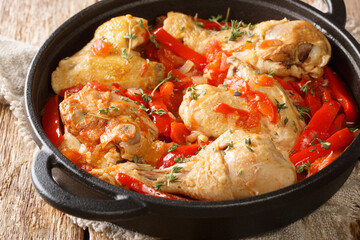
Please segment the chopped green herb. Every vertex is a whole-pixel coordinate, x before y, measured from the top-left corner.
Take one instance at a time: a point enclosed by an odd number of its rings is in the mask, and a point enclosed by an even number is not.
[[[233,95],[236,96],[241,96],[243,94],[237,91],[235,91]]]
[[[322,142],[321,145],[321,147],[325,149],[329,149],[331,144],[332,143],[326,142]]]
[[[177,143],[174,144],[168,148],[167,152],[171,152],[175,150],[175,149],[179,147],[179,144],[175,144]]]
[[[312,82],[310,80],[308,81],[302,86],[301,86],[300,90],[306,93],[307,94],[308,89],[309,91],[309,84]]]
[[[148,32],[149,36],[149,40],[154,44],[156,48],[159,48],[158,42],[156,40],[156,36],[155,34],[151,34],[149,30],[144,25],[142,19],[139,20],[139,25],[142,27]]]
[[[116,111],[120,109],[114,106],[110,106],[111,111],[112,110],[116,110]]]
[[[131,100],[127,97],[119,96],[120,98],[121,99],[127,102]]]
[[[65,57],[64,60],[70,59],[69,58],[69,57]]]
[[[310,117],[309,113],[307,113],[311,110],[308,107],[302,106],[298,104],[294,104],[297,109],[299,112],[300,113],[299,118],[303,120],[304,118],[304,116],[308,116]]]
[[[134,155],[133,161],[135,162],[133,163],[138,163],[139,161],[139,157],[136,155]]]
[[[174,166],[172,169],[172,172],[175,173],[179,173],[181,171],[182,167],[178,166]]]
[[[252,41],[248,40],[245,42],[250,43],[254,43]]]
[[[246,146],[247,148],[250,152],[254,152],[254,150],[250,147],[251,145],[251,139],[250,138],[246,138],[245,141]]]
[[[313,96],[315,96],[315,93],[313,89],[310,89],[310,94]]]
[[[284,120],[284,124],[285,126],[288,122],[288,120],[287,116]]]
[[[119,89],[113,89],[112,92],[116,93],[120,91]]]
[[[238,176],[241,176],[243,172],[243,170],[241,168],[238,173]]]
[[[125,38],[129,39],[133,39],[137,38],[137,35],[136,35],[132,33],[126,33],[124,37]]]
[[[216,152],[216,148],[212,148],[212,151],[215,152]]]
[[[350,130],[348,131],[355,132],[359,130],[359,128],[355,127],[349,127],[348,129]]]
[[[149,108],[146,108],[144,104],[140,104],[142,105],[139,105],[139,108],[144,111],[145,111],[145,112],[149,110]]]
[[[316,146],[315,148],[309,150],[309,152],[313,152],[317,150]]]
[[[295,128],[295,132],[299,131],[298,130],[296,122],[293,120],[293,124]]]
[[[104,113],[105,114],[109,113],[110,110],[120,110],[118,108],[114,106],[109,106],[111,107],[105,107],[101,109],[99,109],[99,113]]]
[[[295,150],[296,149],[292,149],[289,153],[290,154],[292,154]]]
[[[155,189],[159,191],[162,189],[160,188],[166,184],[164,183],[159,183],[155,185],[154,188]]]
[[[231,34],[229,38],[229,41],[236,41],[238,37],[239,37],[245,32],[242,30],[242,26],[245,24],[241,21],[233,20],[231,20],[231,26],[230,31],[231,29]]]
[[[298,173],[300,173],[304,171],[304,170],[308,170],[310,168],[311,164],[309,161],[305,163],[304,163],[301,165],[297,166],[296,171]]]
[[[273,77],[275,76],[275,73],[273,72],[271,72],[267,74],[270,76]]]
[[[310,145],[315,145],[315,142],[317,138],[317,134],[315,132],[314,138],[310,143]]]
[[[192,92],[190,95],[192,99],[197,100],[198,96],[196,92]]]
[[[249,30],[253,30],[254,29],[256,25],[252,25],[250,22],[247,26]]]
[[[181,157],[178,156],[174,158],[174,161],[177,163],[181,163],[189,161],[189,158],[185,158],[183,154],[182,153]]]
[[[197,12],[194,17],[194,21],[197,26],[202,27],[204,26],[204,23],[200,22],[197,21],[198,17],[198,16]]]
[[[195,85],[191,85],[191,86],[187,88],[187,91],[192,91],[196,90],[196,86]]]
[[[182,31],[186,28],[184,27],[179,27],[179,30]]]
[[[227,84],[223,84],[220,86],[224,87],[228,87],[228,85]]]
[[[276,99],[275,99],[277,106],[278,113],[279,113],[281,109],[285,109],[288,108],[285,104],[285,103],[280,104],[278,100]]]
[[[224,143],[227,145],[227,149],[225,150],[230,150],[235,148],[232,140],[230,143]]]
[[[122,52],[121,56],[128,62],[130,62],[130,61],[133,57],[134,56],[129,56],[128,52],[125,50],[127,49],[123,49]]]
[[[219,14],[215,17],[216,16],[211,16],[209,19],[209,21],[217,23],[219,23],[219,21],[224,17],[220,14]]]

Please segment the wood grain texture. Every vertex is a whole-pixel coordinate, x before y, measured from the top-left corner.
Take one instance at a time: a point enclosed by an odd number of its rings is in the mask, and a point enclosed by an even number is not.
[[[35,193],[30,181],[30,168],[33,154],[23,141],[14,122],[15,118],[11,113],[9,106],[0,105],[0,211],[3,215],[0,219],[0,239],[84,239],[84,231],[72,223],[66,215],[48,205]],[[0,34],[20,41],[39,46],[48,36],[53,31],[63,22],[71,16],[82,9],[96,2],[96,0],[0,0]],[[347,11],[348,15],[355,17],[360,24],[360,0],[346,0]],[[108,240],[100,234],[89,229],[89,238],[93,240],[97,239],[104,240]],[[353,231],[354,239],[359,236],[359,221],[350,224]],[[314,0],[306,0],[306,2],[311,2]]]

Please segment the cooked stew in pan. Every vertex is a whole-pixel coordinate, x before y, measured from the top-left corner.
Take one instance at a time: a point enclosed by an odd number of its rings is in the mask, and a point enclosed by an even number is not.
[[[218,15],[207,20],[170,11],[166,16],[157,17],[155,26],[149,28],[147,20],[129,15],[115,17],[98,27],[92,40],[77,53],[60,61],[51,78],[51,85],[56,94],[46,103],[42,117],[43,128],[52,143],[73,163],[92,175],[117,186],[153,196],[171,199],[194,200],[225,200],[249,197],[281,189],[316,173],[328,165],[342,153],[353,140],[358,131],[354,126],[357,119],[357,109],[350,95],[339,78],[327,65],[331,56],[331,47],[325,36],[310,23],[300,20],[271,20],[255,24],[249,24]]]

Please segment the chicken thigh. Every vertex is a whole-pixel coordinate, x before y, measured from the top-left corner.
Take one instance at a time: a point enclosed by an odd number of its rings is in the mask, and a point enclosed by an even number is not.
[[[184,123],[189,129],[199,131],[209,137],[217,138],[226,131],[230,129],[244,129],[261,134],[266,134],[270,135],[278,149],[282,151],[284,155],[288,155],[288,153],[296,142],[305,126],[304,120],[292,101],[287,95],[279,83],[274,80],[274,85],[269,87],[263,86],[259,86],[256,81],[260,75],[250,66],[232,57],[232,66],[229,72],[232,75],[225,82],[230,89],[227,90],[223,87],[214,87],[206,84],[196,86],[195,90],[187,92],[184,97],[179,109],[179,113]],[[245,80],[250,88],[250,90],[266,94],[273,105],[277,107],[276,122],[270,121],[268,117],[262,116],[258,125],[250,126],[239,121],[245,114],[249,114],[250,104],[247,100],[246,94],[239,96],[234,96],[234,91],[238,91],[235,80],[233,80],[238,78]],[[220,103],[225,103],[231,107],[245,112],[237,112],[226,114],[220,112],[216,112],[214,108]],[[194,92],[198,95],[195,100],[190,95]]]
[[[153,145],[158,136],[158,130],[155,125],[144,111],[139,108],[139,106],[132,101],[109,91],[97,91],[86,85],[82,90],[64,99],[59,106],[61,118],[65,129],[65,140],[60,147],[60,151],[66,147],[78,152],[83,155],[86,161],[94,167],[104,166],[108,161],[110,165],[122,160],[135,161],[145,160],[149,157],[154,157],[152,152],[154,147]],[[112,161],[109,162],[110,154],[113,155]]]
[[[226,200],[249,197],[273,191],[287,186],[296,182],[296,175],[294,167],[290,161],[284,157],[275,147],[269,136],[249,132],[242,130],[237,130],[231,133],[227,131],[195,156],[191,157],[188,162],[179,163],[172,167],[155,171],[150,165],[137,164],[129,162],[121,164],[104,169],[93,169],[90,173],[101,179],[121,186],[121,183],[117,182],[115,177],[118,172],[124,173],[136,178],[141,181],[150,186],[159,186],[163,192],[185,195],[195,199],[204,200]]]
[[[112,83],[118,83],[124,88],[136,88],[149,89],[153,88],[164,78],[165,72],[164,66],[161,63],[145,60],[136,49],[148,41],[148,34],[145,28],[147,28],[147,20],[141,18],[137,18],[129,15],[114,18],[98,27],[92,40],[81,50],[72,56],[61,60],[57,68],[52,74],[52,88],[57,95],[60,91],[77,85],[84,85],[88,82],[94,81],[102,83],[110,87]],[[91,47],[96,40],[105,41],[111,45],[109,52],[103,55],[94,55],[91,50]],[[147,70],[142,73],[141,69],[147,64]]]
[[[197,25],[193,19],[189,16],[181,13],[169,12],[164,24],[164,29],[177,39],[183,41],[183,43],[201,54],[205,54],[205,48],[207,44],[214,40],[221,42],[223,51],[231,53],[237,58],[251,65],[263,73],[267,73],[272,72],[279,76],[292,76],[296,77],[309,76],[316,78],[323,74],[323,68],[329,61],[331,54],[331,47],[325,36],[311,24],[305,21],[301,20],[290,21],[286,19],[265,21],[255,25],[248,25],[238,22],[232,22],[233,27],[219,31],[204,29]]]

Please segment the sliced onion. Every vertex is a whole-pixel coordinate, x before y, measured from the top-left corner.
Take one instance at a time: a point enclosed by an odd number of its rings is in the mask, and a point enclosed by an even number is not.
[[[177,70],[184,74],[188,73],[189,72],[190,72],[194,65],[194,63],[192,61],[188,60]]]

